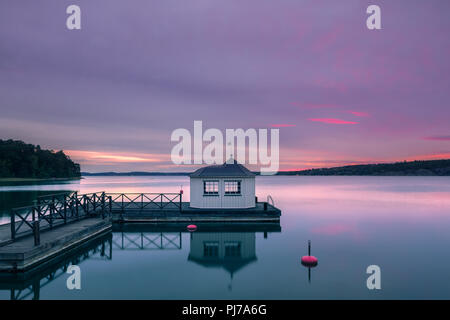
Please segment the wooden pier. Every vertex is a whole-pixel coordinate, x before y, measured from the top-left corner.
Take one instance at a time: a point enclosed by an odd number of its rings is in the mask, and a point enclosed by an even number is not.
[[[265,202],[258,202],[254,208],[244,209],[195,209],[190,207],[188,202],[182,202],[182,193],[108,193],[102,192],[80,195],[76,192],[69,194],[61,194],[39,197],[33,205],[12,210],[10,224],[0,225],[0,271],[17,272],[26,271],[77,247],[86,241],[111,231],[114,226],[126,223],[141,224],[158,224],[165,223],[173,224],[173,228],[184,229],[187,223],[199,223],[210,229],[225,223],[279,223],[281,214],[280,210]]]

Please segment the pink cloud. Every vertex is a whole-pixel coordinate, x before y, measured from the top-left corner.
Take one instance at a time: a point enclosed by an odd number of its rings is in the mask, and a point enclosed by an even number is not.
[[[369,116],[369,113],[365,112],[353,111],[350,110],[346,111],[346,112],[356,116],[359,117],[365,117]]]
[[[65,153],[69,156],[74,160],[84,164],[91,164],[114,163],[136,163],[140,162],[147,163],[155,163],[167,161],[170,159],[170,156],[165,154],[151,154],[141,153],[119,152],[88,151],[82,150],[65,150]]]
[[[303,109],[313,109],[311,110],[320,109],[336,109],[337,111],[346,113],[351,114],[358,117],[368,117],[370,114],[367,112],[360,111],[348,110],[343,106],[332,104],[316,104],[310,103],[292,102],[291,104],[295,106],[299,107]]]
[[[293,124],[271,124],[270,126],[275,128],[290,127],[294,127],[297,125]]]
[[[450,141],[450,136],[428,136],[430,137],[426,137],[422,138],[425,140],[438,141]]]
[[[309,121],[326,123],[329,124],[358,124],[358,122],[353,121],[349,121],[333,118],[310,118]]]

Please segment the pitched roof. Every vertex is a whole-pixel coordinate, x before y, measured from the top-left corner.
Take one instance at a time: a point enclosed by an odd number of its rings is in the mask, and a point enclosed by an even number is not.
[[[231,160],[233,161],[228,161],[221,165],[214,165],[208,166],[201,168],[190,174],[190,177],[249,177],[253,177],[256,175],[235,160]]]

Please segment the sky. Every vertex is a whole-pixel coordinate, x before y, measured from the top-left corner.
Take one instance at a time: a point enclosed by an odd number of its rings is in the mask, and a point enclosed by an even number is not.
[[[280,128],[280,171],[367,163],[450,158],[450,36],[450,0],[400,0],[394,1],[336,0],[219,0],[165,1],[145,0],[122,1],[104,0],[45,0],[39,1],[1,0],[0,7],[0,139],[18,139],[54,150],[63,150],[86,171],[190,171],[194,166],[173,164],[169,156],[175,143],[170,141],[171,133],[178,128],[193,130],[193,120],[202,120],[205,128]],[[366,9],[371,3],[381,7],[381,30],[368,30]],[[74,3],[81,8],[81,30],[68,30],[66,8]]]

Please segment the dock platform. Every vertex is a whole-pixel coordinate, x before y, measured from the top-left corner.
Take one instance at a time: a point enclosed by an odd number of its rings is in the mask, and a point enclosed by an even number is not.
[[[35,245],[33,236],[24,237],[13,242],[0,247],[0,271],[24,271],[48,260],[82,243],[87,240],[106,232],[112,230],[112,224],[110,219],[94,218],[89,218],[78,221],[43,232],[40,237],[41,245]]]
[[[275,222],[280,221],[281,211],[270,204],[266,204],[259,202],[254,208],[240,209],[201,209],[191,208],[189,202],[181,202],[181,209],[172,207],[159,209],[157,208],[149,208],[148,203],[143,202],[141,206],[130,206],[123,209],[118,206],[112,208],[112,216],[114,222],[136,222],[140,223],[153,222],[161,223],[172,222],[177,223],[184,222],[188,223],[197,222],[211,222],[215,223],[232,222]],[[266,211],[264,208],[266,205]]]
[[[108,194],[104,192],[80,195],[76,193],[56,195],[41,197],[32,206],[12,209],[10,223],[0,226],[0,272],[23,272],[45,263],[49,260],[64,254],[68,251],[73,250],[87,241],[112,231],[114,226],[122,226],[132,224],[138,227],[141,225],[148,229],[151,224],[155,225],[168,224],[180,232],[190,223],[197,223],[204,230],[230,230],[233,223],[253,223],[257,229],[261,229],[265,232],[273,228],[273,223],[279,223],[281,211],[272,204],[265,202],[258,202],[254,208],[240,209],[201,209],[191,208],[189,202],[182,202],[182,193],[162,194],[145,193],[137,194]]]

